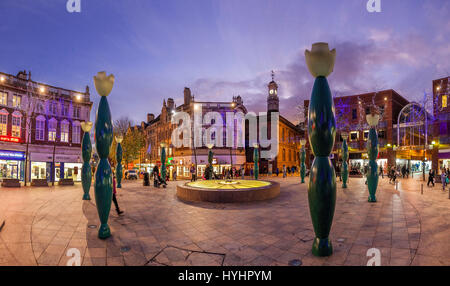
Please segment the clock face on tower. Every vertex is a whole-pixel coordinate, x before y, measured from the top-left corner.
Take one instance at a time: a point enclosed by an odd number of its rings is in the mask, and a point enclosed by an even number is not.
[[[270,89],[270,94],[274,94],[274,90],[272,89]]]
[[[277,90],[274,90],[274,93],[277,94]]]

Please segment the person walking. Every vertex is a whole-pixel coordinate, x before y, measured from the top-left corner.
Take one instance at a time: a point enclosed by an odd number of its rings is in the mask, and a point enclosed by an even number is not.
[[[286,167],[287,166],[283,165],[283,178],[286,178],[287,174],[286,173]]]
[[[172,173],[173,182],[174,181],[176,181],[177,177],[177,172],[175,168]]]
[[[380,164],[380,169],[379,167],[380,171],[380,174],[383,179],[384,177],[383,168]]]
[[[433,187],[435,186],[434,181],[434,175],[435,177],[434,170],[432,169],[430,169],[429,174],[427,186],[429,187],[430,183],[431,183]]]
[[[448,178],[446,170],[445,172],[445,167],[442,171],[441,175],[441,179],[443,191],[445,191],[445,188],[447,184],[447,180]]]
[[[245,178],[245,171],[244,167],[241,167],[240,171],[241,173],[241,177],[243,181]]]
[[[116,210],[117,214],[119,215],[123,214],[124,211],[121,211],[118,204],[116,196],[116,177],[114,172],[113,174],[113,197],[112,199],[114,203]]]
[[[276,171],[276,175],[278,178],[279,174],[279,168],[277,166]]]
[[[196,181],[195,167],[192,165],[190,169],[191,177],[191,182]]]

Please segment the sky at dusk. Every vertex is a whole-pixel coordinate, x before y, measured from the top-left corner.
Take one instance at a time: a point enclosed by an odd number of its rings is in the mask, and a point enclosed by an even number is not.
[[[177,105],[182,104],[184,86],[190,87],[197,100],[231,101],[232,96],[241,95],[249,111],[266,111],[267,84],[271,80],[270,73],[274,69],[279,88],[281,114],[293,121],[298,121],[296,105],[302,105],[304,99],[309,99],[314,80],[305,67],[304,52],[313,42],[325,41],[338,51],[335,68],[329,80],[333,94],[347,95],[391,88],[410,100],[421,98],[424,91],[431,92],[432,79],[448,76],[450,71],[450,1],[381,0],[382,13],[369,13],[366,9],[367,0],[326,1],[322,0],[163,0],[81,0],[82,13],[67,13],[65,0],[0,0],[0,71],[15,74],[20,70],[31,70],[33,80],[83,92],[86,85],[90,86],[95,109],[99,100],[92,78],[99,70],[115,74],[116,82],[112,92],[108,98],[114,119],[127,115],[137,123],[145,119],[147,113],[159,114],[163,100],[172,97]]]

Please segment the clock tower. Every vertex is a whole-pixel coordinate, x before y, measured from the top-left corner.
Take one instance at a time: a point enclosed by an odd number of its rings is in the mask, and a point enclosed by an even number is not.
[[[276,82],[274,80],[274,73],[272,70],[272,80],[268,85],[268,92],[269,92],[267,100],[267,108],[268,113],[271,112],[279,112],[279,99],[277,94],[278,86]]]

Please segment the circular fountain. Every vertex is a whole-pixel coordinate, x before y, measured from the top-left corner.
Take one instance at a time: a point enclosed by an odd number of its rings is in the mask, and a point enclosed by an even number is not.
[[[280,187],[278,183],[274,182],[258,180],[204,180],[202,181],[188,182],[177,186],[177,197],[184,201],[191,201],[195,202],[202,201],[206,202],[223,203],[243,202],[258,201],[270,199],[277,197],[280,192]]]

